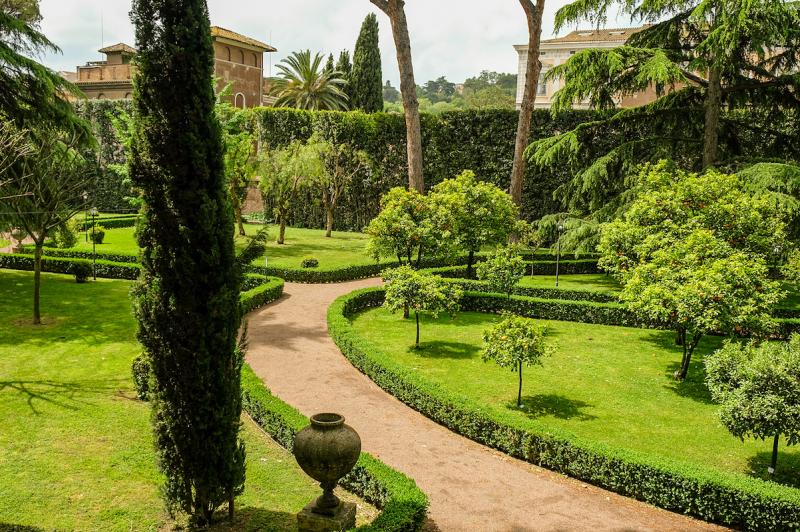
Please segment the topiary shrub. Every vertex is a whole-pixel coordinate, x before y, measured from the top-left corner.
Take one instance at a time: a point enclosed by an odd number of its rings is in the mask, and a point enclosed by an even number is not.
[[[132,373],[134,385],[138,398],[143,401],[148,401],[150,388],[149,380],[150,376],[150,364],[143,354],[141,354],[135,358],[132,364]]]
[[[319,262],[316,258],[312,257],[307,257],[302,260],[301,265],[302,268],[307,269],[317,268],[319,266]]]
[[[102,226],[95,226],[89,233],[89,237],[94,244],[102,244],[104,240],[105,234],[105,228]]]
[[[85,283],[90,275],[92,275],[92,267],[90,264],[82,262],[76,262],[71,265],[69,270],[71,274],[73,274],[77,283]]]
[[[62,249],[66,249],[74,247],[77,244],[78,238],[77,234],[78,230],[77,220],[74,218],[60,225],[59,225],[54,235],[54,242],[57,247]]]

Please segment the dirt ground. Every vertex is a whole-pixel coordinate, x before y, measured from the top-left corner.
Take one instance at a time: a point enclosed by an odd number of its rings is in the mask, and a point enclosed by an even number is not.
[[[635,501],[512,458],[462,437],[435,423],[383,391],[346,360],[327,334],[326,311],[334,299],[356,289],[379,284],[378,279],[327,285],[287,284],[283,298],[249,316],[249,344],[248,363],[276,395],[308,415],[332,411],[341,413],[362,438],[363,449],[413,478],[430,499],[428,530],[459,531],[596,530],[656,530],[660,531],[713,530],[717,527]]]

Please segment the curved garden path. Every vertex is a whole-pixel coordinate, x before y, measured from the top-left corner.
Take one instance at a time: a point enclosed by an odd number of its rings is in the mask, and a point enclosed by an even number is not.
[[[275,394],[307,415],[325,411],[339,411],[360,434],[364,449],[414,479],[430,498],[428,529],[450,531],[598,530],[710,530],[716,527],[635,501],[514,459],[458,435],[430,420],[386,393],[352,366],[342,355],[327,334],[326,311],[334,299],[358,288],[377,285],[378,279],[329,285],[306,285],[286,283],[284,298],[249,315],[249,364]]]

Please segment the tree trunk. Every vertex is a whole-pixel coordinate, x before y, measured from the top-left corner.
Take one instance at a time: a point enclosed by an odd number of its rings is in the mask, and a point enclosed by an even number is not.
[[[276,244],[283,245],[285,242],[286,217],[285,214],[280,214],[280,221],[279,236]]]
[[[773,449],[770,468],[769,472],[771,475],[774,474],[776,468],[778,452],[780,434],[776,434],[774,438]]]
[[[242,213],[242,209],[240,204],[236,204],[234,207],[234,213],[236,220],[239,235],[243,237],[247,235],[246,234],[243,224]]]
[[[721,98],[722,94],[721,79],[721,69],[716,66],[712,66],[709,73],[709,79],[705,105],[705,123],[704,138],[703,167],[707,168],[716,164],[718,160],[719,125],[721,112]]]
[[[400,85],[406,122],[409,181],[409,187],[423,194],[425,189],[424,183],[422,142],[419,106],[416,90],[410,41],[406,16],[404,10],[405,0],[369,0],[389,16],[395,45],[400,74]]]
[[[35,242],[34,278],[34,291],[33,314],[33,325],[41,325],[40,302],[41,270],[41,265],[43,250],[42,251],[43,240]]]
[[[326,237],[328,238],[332,237],[333,224],[334,220],[334,208],[330,206],[326,208]]]
[[[520,409],[522,406],[521,394],[522,392],[522,362],[519,362],[518,368],[519,374],[519,379],[518,398],[517,405]]]
[[[524,152],[528,146],[534,107],[541,69],[541,63],[539,59],[542,22],[545,0],[538,0],[535,6],[531,0],[519,0],[525,12],[529,34],[528,51],[528,59],[526,77],[517,130],[511,180],[510,193],[514,202],[518,207],[522,205],[523,181],[527,165]]]
[[[682,336],[683,348],[684,353],[680,369],[675,374],[676,380],[681,381],[685,380],[689,369],[694,349],[696,348],[702,335],[695,333],[691,341],[688,340],[684,331]]]
[[[420,344],[420,327],[419,312],[415,311],[416,323],[416,347],[419,348]]]
[[[473,277],[473,271],[472,267],[474,262],[474,251],[470,250],[468,256],[468,261],[466,273],[466,278],[468,279],[472,279]]]

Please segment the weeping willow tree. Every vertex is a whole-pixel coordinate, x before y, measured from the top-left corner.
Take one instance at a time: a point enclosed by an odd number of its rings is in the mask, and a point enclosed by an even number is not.
[[[526,153],[533,164],[541,166],[566,165],[574,176],[554,192],[562,200],[565,212],[542,220],[539,231],[551,236],[560,222],[568,229],[563,244],[580,250],[593,247],[597,223],[617,216],[636,195],[635,171],[642,162],[671,159],[690,171],[717,166],[734,172],[762,159],[800,160],[798,121],[800,73],[800,2],[781,0],[576,0],[558,10],[556,17],[556,30],[586,21],[600,26],[606,23],[609,10],[618,6],[621,12],[647,25],[622,46],[611,49],[587,49],[574,54],[567,62],[548,71],[546,81],[563,80],[565,85],[554,95],[552,111],[556,115],[578,102],[587,102],[595,109],[607,111],[598,119],[530,145]],[[654,89],[657,99],[637,108],[618,109],[621,98]],[[762,181],[770,182],[788,170],[771,166],[761,168],[770,172]]]

